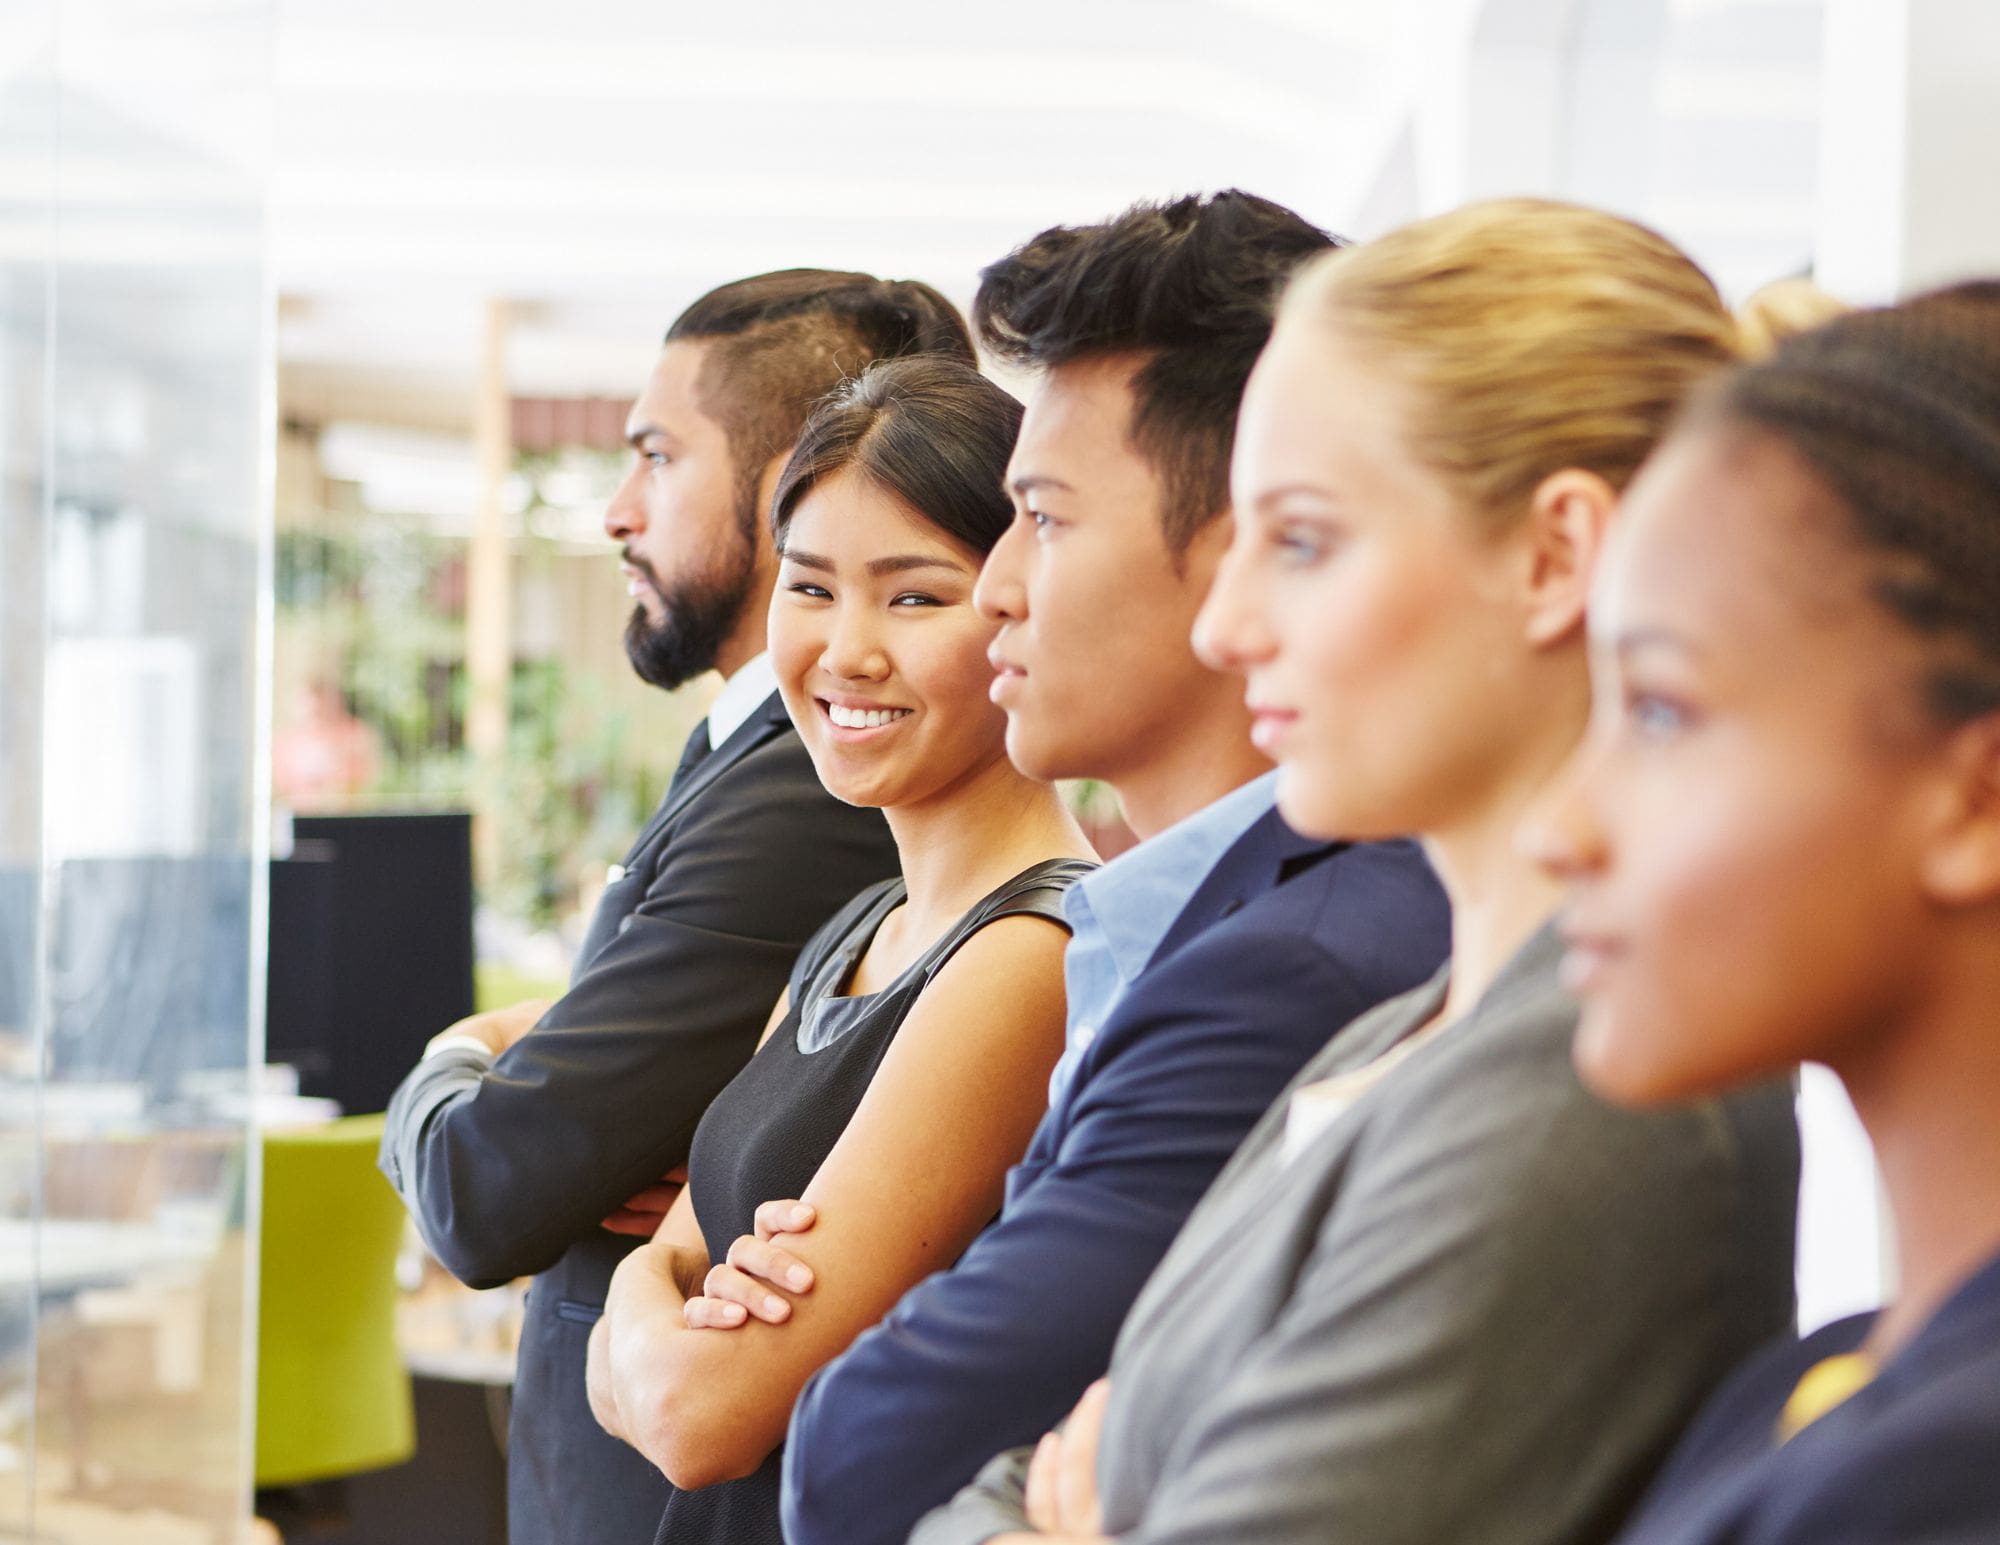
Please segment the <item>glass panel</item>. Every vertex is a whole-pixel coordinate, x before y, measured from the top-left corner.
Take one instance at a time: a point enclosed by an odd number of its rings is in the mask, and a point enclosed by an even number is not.
[[[0,634],[0,1535],[93,1542],[236,1540],[249,1511],[247,1384],[251,1093],[261,1045],[261,649],[267,562],[264,403],[268,341],[263,154],[271,141],[271,0],[36,0],[0,43],[0,507],[5,605]]]
[[[40,1206],[36,1015],[40,852],[40,729],[43,645],[42,546],[49,489],[46,456],[47,332],[53,272],[55,0],[16,8],[0,41],[0,145],[12,169],[0,182],[0,1536],[28,1532],[35,1426],[37,1287],[33,1233]]]

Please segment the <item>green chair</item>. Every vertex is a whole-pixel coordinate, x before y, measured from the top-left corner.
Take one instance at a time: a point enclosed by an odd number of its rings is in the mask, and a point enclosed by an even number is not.
[[[385,1118],[378,1115],[345,1118],[320,1127],[265,1133],[260,1276],[255,1468],[258,1488],[293,1487],[399,1464],[415,1454],[415,1427],[410,1378],[400,1359],[395,1336],[395,1261],[405,1217],[401,1203],[374,1165]]]

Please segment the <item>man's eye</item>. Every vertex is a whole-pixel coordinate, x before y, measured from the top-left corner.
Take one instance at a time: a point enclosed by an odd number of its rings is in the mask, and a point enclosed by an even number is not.
[[[809,582],[797,582],[787,587],[791,593],[814,599],[830,599],[830,592],[823,587]]]
[[[1028,508],[1024,513],[1025,518],[1040,534],[1045,534],[1062,524],[1044,512]]]
[[[666,466],[671,459],[666,452],[655,450],[640,452],[643,459],[650,465],[656,468]]]

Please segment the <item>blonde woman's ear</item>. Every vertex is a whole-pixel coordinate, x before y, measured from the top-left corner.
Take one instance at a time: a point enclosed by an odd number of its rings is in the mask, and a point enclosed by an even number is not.
[[[1549,647],[1580,633],[1586,617],[1588,595],[1617,502],[1617,493],[1602,476],[1582,469],[1568,468],[1548,476],[1536,489],[1520,533],[1527,544],[1526,600],[1526,635],[1532,646]]]

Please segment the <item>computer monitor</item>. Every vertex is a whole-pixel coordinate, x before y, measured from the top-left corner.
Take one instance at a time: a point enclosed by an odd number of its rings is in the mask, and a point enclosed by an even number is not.
[[[449,813],[298,816],[293,821],[295,871],[282,880],[274,873],[271,900],[272,1023],[267,1055],[270,1061],[298,1060],[303,1094],[332,1097],[349,1113],[381,1111],[432,1035],[474,1010],[473,886],[469,814]],[[319,982],[323,1013],[275,978],[288,961]],[[314,949],[314,936],[329,940],[330,950]]]

